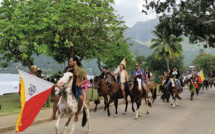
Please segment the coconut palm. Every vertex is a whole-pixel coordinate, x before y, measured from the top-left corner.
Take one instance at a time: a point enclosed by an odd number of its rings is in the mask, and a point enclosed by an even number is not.
[[[150,47],[150,49],[154,49],[153,53],[152,53],[155,57],[156,59],[160,60],[164,57],[167,63],[167,68],[169,71],[169,61],[170,59],[174,59],[176,57],[182,56],[182,51],[183,53],[182,46],[180,43],[184,40],[183,39],[182,37],[176,37],[176,36],[172,34],[168,34],[168,31],[165,31],[165,29],[161,30],[163,31],[158,30],[154,30],[152,33],[158,37],[156,39],[152,39],[151,42],[153,43]]]

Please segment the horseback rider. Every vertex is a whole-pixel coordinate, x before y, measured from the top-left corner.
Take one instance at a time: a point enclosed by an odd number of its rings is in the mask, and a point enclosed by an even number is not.
[[[152,77],[153,79],[152,74],[149,70],[150,69],[146,69],[146,73],[145,77],[146,75],[146,80],[148,80],[148,82],[152,81],[153,80]]]
[[[175,77],[177,80],[177,82],[179,86],[179,94],[181,91],[181,84],[179,79],[180,75],[180,73],[177,67],[175,65],[173,69],[170,73],[170,75],[176,76]],[[169,87],[171,83],[170,79],[167,84],[167,87],[169,91]]]
[[[146,95],[148,95],[148,89],[146,85],[146,80],[145,76],[146,78],[146,74],[145,70],[140,68],[140,66],[139,62],[136,62],[135,67],[135,69],[137,70],[133,71],[133,77],[135,78],[139,75],[143,76],[142,77],[142,86],[145,91],[146,91]],[[133,89],[133,85],[132,85],[129,90],[132,91]]]
[[[102,73],[101,73],[99,77],[102,79],[106,76],[104,75],[108,73],[108,68],[107,67],[103,67]]]
[[[126,102],[125,93],[125,88],[129,88],[128,83],[129,80],[128,73],[125,69],[125,68],[124,64],[120,64],[119,66],[120,70],[117,74],[117,80],[119,83],[122,91],[123,99],[124,97],[124,102]]]
[[[77,89],[79,101],[78,104],[78,111],[76,112],[75,119],[75,120],[73,121],[78,122],[78,120],[79,114],[83,105],[83,102],[84,98],[82,90],[81,85],[86,83],[87,81],[88,83],[88,80],[85,72],[81,63],[77,57],[74,57],[70,59],[69,64],[69,65],[73,67],[74,72],[73,73],[74,77],[74,81],[76,81],[75,85],[75,89]],[[74,93],[74,88],[72,89],[73,91]]]

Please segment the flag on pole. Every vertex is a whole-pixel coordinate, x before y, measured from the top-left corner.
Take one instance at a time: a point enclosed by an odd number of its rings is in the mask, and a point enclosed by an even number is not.
[[[202,69],[201,71],[197,73],[197,75],[199,82],[200,83],[204,81],[204,75]]]
[[[125,57],[121,62],[120,64],[123,64],[125,67],[126,69],[126,62]],[[120,70],[119,65],[116,70],[115,69],[114,74],[118,73]]]
[[[15,128],[16,132],[20,132],[23,131],[30,126],[33,121],[43,106],[49,96],[51,92],[54,87],[54,84],[51,83],[42,79],[25,72],[18,70],[21,79],[20,83],[21,87],[21,98],[20,96],[21,104],[21,108],[20,113],[17,120],[16,126]]]

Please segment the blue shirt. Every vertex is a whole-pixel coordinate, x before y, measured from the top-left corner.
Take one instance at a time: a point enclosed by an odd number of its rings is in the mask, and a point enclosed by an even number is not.
[[[143,77],[142,81],[145,82],[145,74],[146,74],[144,69],[140,69],[139,71],[135,70],[134,72],[133,70],[133,77],[137,77],[135,76],[141,75]]]

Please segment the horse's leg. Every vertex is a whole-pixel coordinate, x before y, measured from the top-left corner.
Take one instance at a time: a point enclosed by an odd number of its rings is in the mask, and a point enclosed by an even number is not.
[[[109,101],[107,104],[107,110],[108,116],[112,115],[110,113],[109,106],[113,100],[111,97]]]
[[[114,103],[115,107],[115,115],[113,116],[117,117],[118,111],[117,112],[118,108],[118,99],[115,99]]]
[[[178,100],[176,96],[175,101],[176,106],[178,106]]]
[[[98,97],[94,102],[96,105],[94,111],[95,113],[97,111],[97,107],[99,103],[100,105],[100,97],[102,96],[98,96]]]
[[[91,131],[90,124],[90,115],[89,106],[86,104],[85,103],[85,108],[84,106],[86,113],[88,125],[88,133],[92,132]]]
[[[175,101],[176,97],[175,94],[172,94],[173,104],[172,102],[172,107],[175,108]]]
[[[63,134],[66,134],[68,127],[69,124],[73,115],[74,114],[69,114],[68,117],[68,119],[65,125]]]
[[[173,104],[173,96],[174,95],[170,94],[170,100],[172,106]]]
[[[107,107],[108,100],[106,95],[104,98],[104,102],[105,108],[104,106],[104,111],[106,111]]]
[[[146,110],[146,114],[149,114],[149,103],[151,102],[146,101],[146,97],[145,99],[145,103],[147,112]]]
[[[60,134],[59,125],[62,117],[62,113],[59,113],[58,118],[55,125],[56,133],[56,134]]]
[[[141,113],[142,113],[141,106],[141,102],[139,108],[138,112],[138,116],[141,117],[142,116]]]
[[[132,111],[135,112],[134,105],[134,99],[132,95],[130,94],[131,101],[132,107]]]
[[[74,134],[75,127],[76,121],[75,123],[73,118],[72,120],[72,125],[70,134]]]
[[[140,104],[137,100],[136,103],[137,107],[135,119],[138,119],[139,110]]]
[[[126,92],[126,96],[125,100],[126,98],[125,108],[125,112],[122,114],[125,115],[127,111],[128,101],[127,96],[128,98],[128,92]]]

